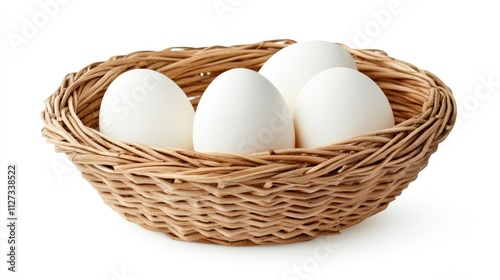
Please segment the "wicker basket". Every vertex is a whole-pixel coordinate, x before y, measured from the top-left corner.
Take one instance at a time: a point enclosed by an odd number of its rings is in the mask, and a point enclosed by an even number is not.
[[[353,56],[360,71],[372,78],[383,90],[391,104],[396,122],[395,127],[352,138],[323,148],[277,150],[249,155],[223,154],[208,154],[174,148],[159,148],[113,140],[99,133],[98,123],[100,102],[107,87],[115,77],[127,70],[135,68],[149,68],[164,73],[178,84],[190,98],[195,108],[205,88],[219,74],[236,66],[257,70],[272,54],[295,41],[289,40],[274,40],[250,44],[225,47],[191,48],[179,47],[158,51],[141,51],[91,64],[78,72],[68,74],[60,86],[47,100],[42,116],[44,124],[42,135],[55,146],[56,151],[65,153],[81,172],[83,177],[96,189],[103,201],[126,219],[154,231],[162,232],[174,239],[228,245],[243,245],[289,243],[309,240],[321,235],[338,233],[342,229],[356,224],[386,208],[408,185],[426,165],[430,156],[451,131],[456,118],[456,105],[450,89],[434,75],[405,62],[392,58],[382,51],[352,49],[343,45]]]

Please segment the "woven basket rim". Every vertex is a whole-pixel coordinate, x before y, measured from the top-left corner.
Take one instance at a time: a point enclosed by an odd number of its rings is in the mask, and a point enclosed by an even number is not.
[[[348,149],[353,143],[366,141],[381,134],[391,133],[421,117],[426,112],[423,112],[413,118],[397,124],[393,127],[385,129],[373,131],[345,139],[326,145],[310,148],[296,148],[278,149],[248,154],[239,154],[220,152],[208,152],[208,153],[185,149],[178,147],[158,147],[145,145],[131,141],[118,141],[101,133],[99,130],[85,126],[77,117],[74,121],[80,121],[76,124],[85,132],[89,130],[105,140],[116,145],[120,146],[120,143],[132,147],[140,148],[146,146],[150,149],[160,152],[179,152],[190,156],[202,158],[208,155],[211,157],[219,157],[223,156],[258,160],[262,157],[266,158],[270,155],[284,153],[295,152],[299,154],[316,154],[321,151],[326,151],[342,149]],[[342,43],[335,42],[355,55],[358,51],[371,52],[375,55],[372,58],[376,59],[378,55],[386,56],[395,62],[403,64],[415,73],[423,72],[435,81],[431,81],[436,84],[436,88],[442,88],[444,93],[451,97],[452,93],[451,89],[442,82],[439,78],[429,71],[421,69],[409,63],[389,56],[385,51],[378,49],[353,49]],[[129,53],[125,55],[112,56],[107,61],[103,61],[92,63],[81,69],[89,69],[96,65],[105,63],[135,54],[154,54],[169,50],[180,52],[188,50],[193,50],[199,52],[216,52],[230,48],[238,48],[248,46],[248,44],[230,46],[218,45],[207,47],[187,47],[177,46],[158,51],[137,51]],[[277,39],[273,40],[263,41],[256,44],[262,44],[269,43],[280,44],[295,43],[296,41],[289,39]],[[454,111],[445,117],[450,118],[449,122],[453,125],[456,119],[456,112]],[[71,75],[77,74],[78,72],[68,73],[64,79]],[[45,120],[42,111],[42,118],[46,124]],[[429,102],[434,96],[430,96]],[[46,102],[51,99],[47,97]],[[455,102],[452,97],[450,101]]]

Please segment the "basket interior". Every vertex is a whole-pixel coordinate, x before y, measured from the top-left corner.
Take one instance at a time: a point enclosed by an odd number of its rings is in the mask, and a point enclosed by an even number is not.
[[[264,52],[256,60],[253,50],[245,50],[229,52],[223,46],[219,49],[213,49],[203,52],[199,50],[184,50],[172,49],[155,52],[143,52],[138,58],[120,57],[112,57],[109,61],[120,62],[115,65],[109,65],[102,67],[89,68],[88,72],[83,74],[91,77],[75,89],[79,98],[78,102],[74,102],[75,112],[85,126],[98,130],[99,111],[102,98],[109,84],[119,75],[128,70],[138,68],[146,68],[158,71],[169,77],[179,85],[190,99],[195,111],[201,96],[206,88],[214,78],[225,71],[238,67],[246,68],[258,71],[262,65],[274,52],[270,51]],[[369,60],[358,51],[348,49],[354,58],[360,71],[368,76],[377,83],[386,95],[391,105],[395,119],[396,125],[420,114],[429,94],[429,83],[421,75],[408,73],[411,68],[405,69],[397,69],[391,64],[384,61]],[[174,59],[176,52],[183,52],[183,57]]]

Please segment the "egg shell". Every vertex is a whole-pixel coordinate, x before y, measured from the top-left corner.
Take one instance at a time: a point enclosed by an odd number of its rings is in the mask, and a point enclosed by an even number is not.
[[[297,138],[297,146],[304,148],[313,148],[327,145],[362,134],[394,126],[394,116],[389,102],[385,95],[378,85],[366,75],[354,69],[341,67],[326,69],[313,77],[304,87],[298,97],[295,105],[294,120]]]
[[[278,89],[284,97],[288,105],[292,112],[297,97],[305,84],[315,75],[324,70],[334,67],[347,67],[358,70],[356,64],[349,52],[336,43],[327,41],[317,41],[306,41],[293,44],[286,47],[280,50],[270,57],[262,66],[259,72],[273,83]]]
[[[193,127],[193,136],[194,150],[202,152],[216,152],[242,154],[248,154],[267,151],[295,147],[295,136],[292,115],[282,96],[273,84],[261,75],[253,70],[242,68],[235,68],[222,73],[213,80],[206,89],[199,102],[196,112]]]
[[[159,147],[171,147],[192,150],[192,126],[194,118],[194,109],[187,97],[180,87],[168,77],[156,71],[147,69],[133,69],[123,73],[113,80],[105,92],[101,103],[99,121],[100,132],[116,140],[123,141],[131,141],[147,145]]]

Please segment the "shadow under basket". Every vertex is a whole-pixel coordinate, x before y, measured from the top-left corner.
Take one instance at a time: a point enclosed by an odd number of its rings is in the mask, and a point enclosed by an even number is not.
[[[215,77],[226,70],[239,67],[258,70],[269,57],[279,50],[295,42],[291,40],[273,40],[251,44],[198,48],[178,47],[157,51],[140,51],[91,64],[78,72],[67,74],[61,85],[47,100],[42,116],[44,124],[42,135],[55,146],[55,150],[66,154],[86,179],[97,191],[105,203],[129,221],[179,240],[228,245],[278,244],[305,241],[322,235],[339,233],[343,229],[356,224],[386,208],[416,178],[438,146],[449,134],[456,120],[456,105],[450,89],[437,77],[408,63],[392,58],[382,51],[354,49],[341,45],[352,54],[360,71],[374,80],[382,89],[390,102],[396,122],[394,127],[348,139],[328,146],[311,149],[286,149],[248,155],[203,153],[175,148],[159,148],[128,142],[115,141],[99,132],[99,110],[102,97],[109,84],[120,74],[130,69],[141,68],[153,69],[166,75],[176,82],[190,98],[195,109],[204,90]]]

